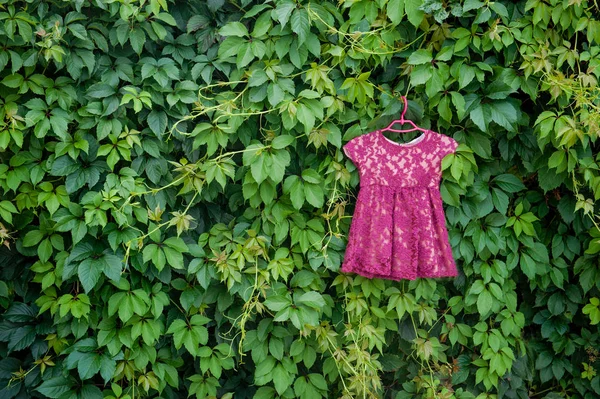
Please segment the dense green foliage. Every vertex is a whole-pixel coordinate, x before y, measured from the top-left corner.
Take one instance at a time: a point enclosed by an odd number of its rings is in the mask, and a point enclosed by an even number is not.
[[[88,398],[311,398],[597,398],[600,393],[600,333],[600,236],[593,202],[600,197],[599,115],[600,18],[596,2],[581,0],[478,1],[398,0],[297,1],[37,0],[0,0],[0,339],[0,398]],[[461,274],[456,279],[374,280],[339,273],[359,180],[355,167],[340,149],[347,140],[385,125],[400,113],[402,93],[410,99],[409,117],[462,143],[456,153],[444,158],[442,189],[452,246]]]

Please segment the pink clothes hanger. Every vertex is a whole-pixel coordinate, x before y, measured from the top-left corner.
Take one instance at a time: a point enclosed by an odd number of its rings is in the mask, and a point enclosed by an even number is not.
[[[419,127],[415,123],[410,120],[405,120],[404,117],[408,107],[408,103],[405,96],[401,96],[404,105],[403,110],[401,114],[401,118],[399,120],[395,120],[389,125],[385,128],[379,131],[389,131],[401,133],[414,131],[417,130],[424,132],[427,130]],[[406,130],[399,130],[390,128],[396,123],[403,124],[410,124],[414,128]]]

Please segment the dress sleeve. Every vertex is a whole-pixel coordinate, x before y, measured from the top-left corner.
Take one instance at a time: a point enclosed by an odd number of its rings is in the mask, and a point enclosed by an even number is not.
[[[363,147],[364,135],[361,135],[354,138],[349,141],[342,147],[344,152],[346,156],[350,158],[356,166],[359,166],[362,162],[364,158],[364,149]]]
[[[444,135],[442,135],[440,141],[440,145],[439,149],[440,155],[442,158],[449,154],[454,153],[459,144],[456,140],[451,137]]]

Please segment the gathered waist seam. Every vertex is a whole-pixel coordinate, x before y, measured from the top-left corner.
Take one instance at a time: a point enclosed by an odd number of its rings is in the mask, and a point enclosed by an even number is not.
[[[428,188],[439,189],[439,185],[421,185],[403,186],[389,185],[374,183],[370,184],[364,184],[360,185],[363,187],[374,186],[383,187],[387,187],[395,189],[408,188]]]

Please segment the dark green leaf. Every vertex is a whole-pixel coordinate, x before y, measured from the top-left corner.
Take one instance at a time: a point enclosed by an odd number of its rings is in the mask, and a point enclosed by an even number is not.
[[[103,262],[94,261],[92,258],[89,258],[84,260],[79,264],[78,269],[78,275],[84,289],[86,293],[92,290],[97,283],[103,271],[104,266]]]
[[[510,193],[514,193],[526,189],[525,185],[515,176],[511,174],[504,174],[495,176],[494,181],[497,186],[503,190]]]
[[[56,399],[60,397],[71,389],[71,381],[66,379],[62,376],[59,376],[51,378],[43,382],[36,390],[45,396],[52,399]]]
[[[168,119],[166,113],[163,111],[152,110],[148,116],[147,121],[150,128],[155,135],[159,138],[161,138],[165,131],[167,126]]]

